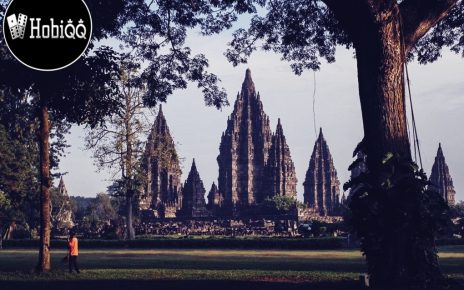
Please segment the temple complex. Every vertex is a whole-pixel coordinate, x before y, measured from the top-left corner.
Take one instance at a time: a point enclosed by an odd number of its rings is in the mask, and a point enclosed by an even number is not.
[[[161,107],[148,139],[144,157],[142,162],[147,182],[140,203],[140,209],[155,213],[151,216],[158,218],[181,218],[186,219],[209,218],[236,218],[259,217],[268,214],[263,203],[264,199],[278,197],[297,198],[297,179],[295,169],[280,118],[278,120],[275,134],[271,131],[269,118],[264,111],[260,95],[256,90],[251,76],[251,72],[248,68],[240,91],[234,104],[234,109],[227,121],[227,126],[222,135],[217,159],[219,170],[218,183],[213,183],[209,191],[206,205],[205,198],[205,189],[194,160],[189,174],[183,186],[181,182],[181,167],[174,143]],[[310,210],[310,215],[333,216],[339,214],[339,182],[328,147],[321,130],[319,137],[316,142],[304,184],[304,199]],[[294,219],[300,214],[295,210]]]

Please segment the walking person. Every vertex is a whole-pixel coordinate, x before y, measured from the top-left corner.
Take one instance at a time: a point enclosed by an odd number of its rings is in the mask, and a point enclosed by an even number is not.
[[[74,267],[77,273],[80,273],[77,263],[78,253],[78,240],[74,231],[70,231],[70,236],[68,241],[69,255],[69,272],[72,273]]]

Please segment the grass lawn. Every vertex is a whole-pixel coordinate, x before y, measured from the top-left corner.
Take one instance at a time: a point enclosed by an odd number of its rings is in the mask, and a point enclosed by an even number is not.
[[[28,249],[0,250],[0,290],[39,289],[79,289],[83,290],[102,289],[203,289],[254,289],[286,289],[360,289],[357,279],[366,269],[363,257],[357,250],[302,251],[276,250],[190,250],[183,249],[141,250],[122,249],[118,250],[80,250],[79,263],[82,270],[81,274],[67,274],[67,265],[60,261],[65,255],[65,250],[52,250],[52,272],[40,275],[31,273],[37,258],[37,251]],[[457,283],[464,283],[464,245],[440,248],[440,262],[445,273]]]

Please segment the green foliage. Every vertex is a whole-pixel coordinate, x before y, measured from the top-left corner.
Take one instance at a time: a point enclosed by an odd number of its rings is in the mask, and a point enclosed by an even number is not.
[[[73,206],[71,202],[69,197],[59,190],[60,189],[55,187],[50,190],[51,199],[52,203],[52,210],[51,214],[52,222],[53,229],[69,229],[73,226],[72,222],[74,218],[73,211]]]
[[[326,0],[307,1],[303,0],[288,0],[266,1],[257,0],[247,2],[248,13],[252,14],[250,24],[247,28],[238,28],[233,34],[233,39],[229,43],[230,48],[226,51],[226,57],[234,66],[247,62],[252,53],[258,49],[275,52],[282,55],[282,60],[289,62],[294,72],[299,75],[305,70],[319,70],[323,59],[330,63],[335,61],[335,53],[337,48],[342,47],[350,48],[356,40],[349,33],[349,27],[343,24],[328,4],[335,6],[342,4]],[[414,44],[414,48],[409,56],[410,61],[416,57],[421,64],[435,61],[441,56],[443,48],[447,47],[457,54],[464,54],[464,42],[461,36],[464,31],[464,2],[460,2],[452,8],[448,16],[429,31],[419,42]],[[343,13],[350,13],[346,17],[355,18],[360,9],[349,4],[343,7]],[[407,13],[401,2],[398,7],[403,13]],[[227,4],[228,8],[233,6],[232,2]],[[406,5],[414,5],[410,2]]]
[[[35,175],[36,171],[34,166],[32,166],[31,158],[35,155],[28,150],[28,145],[11,138],[4,126],[0,123],[0,191],[2,195],[2,201],[0,207],[0,226],[3,226],[14,221],[32,224],[37,216],[33,208],[35,204],[36,191]]]
[[[98,193],[96,197],[89,206],[88,211],[88,216],[85,217],[89,221],[93,223],[108,223],[112,220],[116,218],[117,216],[116,210],[114,208],[109,195],[104,193]]]
[[[425,173],[418,169],[417,165],[411,161],[395,154],[387,153],[376,176],[368,171],[352,179],[344,186],[345,190],[351,188],[349,203],[350,212],[348,216],[348,222],[361,241],[361,248],[367,259],[369,272],[373,282],[382,285],[388,285],[393,281],[406,281],[405,288],[414,286],[418,289],[437,289],[443,281],[443,277],[439,269],[437,254],[435,248],[435,237],[446,228],[449,223],[448,208],[443,199],[438,193],[427,189],[428,182]]]
[[[75,217],[76,221],[82,221],[88,214],[88,210],[91,204],[95,198],[92,198],[77,196],[70,197],[73,213]]]
[[[6,195],[3,191],[0,191],[0,219],[2,219],[4,218],[4,214],[10,210],[11,206],[11,201]]]
[[[450,207],[451,211],[451,216],[455,218],[461,217],[459,218],[464,218],[464,201],[459,201],[454,205]]]
[[[272,213],[285,214],[291,213],[291,212],[297,210],[295,209],[299,206],[299,202],[294,198],[286,196],[275,196],[271,198],[267,198],[263,201],[263,205],[264,209]]]

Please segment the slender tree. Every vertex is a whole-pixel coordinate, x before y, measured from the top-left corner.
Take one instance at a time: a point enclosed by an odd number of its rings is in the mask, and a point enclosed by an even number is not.
[[[119,89],[120,94],[117,99],[121,109],[115,114],[106,117],[102,125],[90,130],[86,138],[86,148],[93,151],[93,156],[99,169],[106,169],[112,172],[113,189],[117,188],[117,190],[112,190],[113,194],[121,195],[125,198],[126,233],[127,239],[135,239],[135,234],[133,224],[133,204],[138,195],[138,189],[143,181],[140,169],[140,163],[142,159],[143,145],[142,139],[148,134],[148,111],[144,109],[143,95],[145,95],[146,85],[142,80],[140,74],[140,66],[133,58],[128,55],[123,55],[119,61],[120,71],[120,77],[118,81]]]

